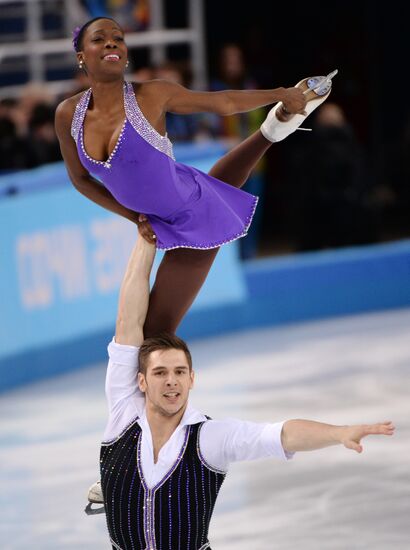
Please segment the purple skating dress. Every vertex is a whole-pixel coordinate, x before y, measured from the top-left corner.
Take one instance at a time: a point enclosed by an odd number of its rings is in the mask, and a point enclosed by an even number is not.
[[[83,125],[91,94],[91,89],[85,91],[76,107],[72,123],[71,133],[76,143],[80,160],[84,167],[101,181],[119,203],[132,210],[146,215],[156,235],[157,248],[167,250],[178,248],[211,249],[246,235],[257,204],[258,198],[191,167],[175,161],[170,140],[156,131],[145,118],[140,109],[131,83],[124,83],[124,105],[126,117],[118,140],[107,161],[98,161],[90,157],[84,147]]]

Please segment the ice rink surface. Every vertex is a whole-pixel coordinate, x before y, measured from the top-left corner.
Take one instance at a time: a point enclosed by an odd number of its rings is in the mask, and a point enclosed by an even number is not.
[[[196,387],[192,394],[192,403],[214,418],[233,417],[257,421],[274,421],[293,418],[307,418],[338,424],[393,420],[397,427],[395,436],[364,439],[364,453],[359,455],[340,446],[297,455],[290,461],[267,460],[233,466],[222,488],[211,525],[210,538],[213,550],[357,550],[408,550],[410,546],[410,309],[405,309],[270,329],[256,330],[191,343],[196,375]],[[0,457],[1,549],[9,550],[109,549],[104,515],[87,517],[83,512],[88,486],[98,478],[99,445],[106,416],[104,389],[104,363],[3,395],[0,399]]]

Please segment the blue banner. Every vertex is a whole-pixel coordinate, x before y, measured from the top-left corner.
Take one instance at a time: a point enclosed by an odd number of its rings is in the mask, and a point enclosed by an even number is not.
[[[118,293],[128,258],[137,235],[135,224],[104,210],[79,194],[69,182],[60,165],[50,166],[45,180],[50,181],[53,169],[56,174],[56,187],[5,197],[0,201],[0,293],[1,297],[0,326],[0,359],[34,349],[43,348],[60,342],[69,341],[115,327]],[[221,250],[205,285],[193,307],[198,309],[226,303],[234,303],[245,299],[245,286],[237,255],[237,249],[234,243]],[[163,253],[158,252],[153,277]]]

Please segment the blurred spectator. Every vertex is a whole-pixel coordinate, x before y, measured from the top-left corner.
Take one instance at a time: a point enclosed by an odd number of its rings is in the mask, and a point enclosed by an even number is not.
[[[57,104],[63,100],[83,91],[84,91],[90,87],[89,79],[87,73],[83,70],[77,70],[74,75],[72,86],[71,88],[62,94],[57,98],[56,103]]]
[[[126,31],[136,31],[147,30],[149,23],[149,17],[150,13],[149,8],[149,0],[106,0],[106,6],[109,16],[114,18],[122,27]]]
[[[38,82],[29,82],[24,86],[20,95],[20,103],[22,107],[29,116],[32,110],[37,104],[41,103],[51,105],[55,104],[55,98],[49,87],[47,82],[42,83]]]
[[[6,118],[12,122],[14,129],[14,133],[18,136],[25,136],[27,133],[28,121],[26,112],[23,108],[21,104],[21,100],[14,98],[5,98],[0,101],[0,116]]]
[[[109,15],[107,7],[107,0],[82,0],[81,3],[82,5],[88,13],[90,18],[101,17]]]
[[[383,236],[387,238],[398,238],[410,235],[410,118],[404,121],[403,131],[397,134],[391,136],[387,147],[385,147],[385,152],[387,160],[387,168],[382,172],[386,175],[385,180],[380,183],[377,189],[377,201],[383,205],[383,217],[388,230]]]
[[[146,66],[148,67],[141,67],[133,72],[132,75],[132,80],[134,80],[138,82],[142,82],[154,79],[155,77],[155,72],[153,68]]]
[[[18,110],[21,117],[19,129],[20,134],[27,135],[29,131],[29,121],[36,106],[40,104],[45,104],[54,107],[56,98],[54,97],[46,83],[30,82],[23,87],[22,92],[19,98]]]
[[[209,139],[210,135],[208,128],[203,123],[203,119],[202,115],[194,114],[180,115],[168,112],[166,116],[167,135],[173,142],[198,141],[205,139]],[[154,74],[155,78],[168,80],[182,85],[189,88],[190,87],[191,75],[185,64],[180,64],[170,61],[168,61],[157,67]]]
[[[246,66],[243,52],[237,44],[227,44],[220,50],[218,58],[218,77],[211,81],[211,90],[216,91],[231,89],[257,89],[258,85],[251,77]],[[266,116],[266,111],[263,107],[244,113],[222,117],[215,115],[206,115],[209,125],[214,128],[216,134],[220,137],[238,141],[244,140],[258,129]],[[259,197],[259,203],[252,224],[246,237],[240,240],[241,257],[247,259],[254,257],[257,253],[260,238],[265,180],[265,160],[262,159],[246,182],[244,189],[249,192]]]
[[[18,103],[17,99],[13,97],[13,98],[8,97],[0,100],[0,117],[4,117],[11,118],[11,114],[13,110],[14,109],[15,109]]]
[[[38,166],[47,163],[62,160],[54,128],[55,99],[49,91],[47,87],[39,84],[31,83],[25,86],[19,98],[7,98],[0,101],[0,169],[4,171],[19,170]]]
[[[30,165],[34,167],[44,164],[61,161],[62,159],[59,145],[54,128],[54,117],[55,109],[49,105],[43,104],[39,104],[34,107],[29,123],[29,141],[30,145],[29,149]]]
[[[2,114],[0,116],[0,170],[3,172],[14,170],[20,170],[28,167],[29,163],[27,152],[27,144],[26,140],[18,135],[16,130],[16,126],[9,116]],[[1,108],[0,113],[2,113]]]
[[[220,49],[218,56],[218,73],[217,77],[211,80],[210,88],[214,91],[220,91],[228,89],[257,89],[258,86],[254,79],[249,76],[245,63],[244,55],[240,47],[235,44],[227,44]],[[261,108],[249,112],[236,115],[221,117],[214,116],[214,122],[217,126],[219,135],[232,138],[238,141],[248,137],[250,127],[258,129],[265,116],[265,110]]]
[[[400,216],[405,220],[403,229],[404,229],[408,236],[410,228],[410,118],[406,124],[403,138],[400,141],[398,148],[399,159],[398,160],[398,165],[399,171],[395,186],[398,199]]]
[[[289,156],[287,160],[286,171],[289,180],[290,206],[294,211],[293,228],[296,232],[297,249],[302,250],[311,250],[329,247],[337,247],[372,242],[378,239],[375,222],[375,216],[369,201],[370,189],[363,152],[340,106],[327,101],[318,111],[313,124],[313,132],[309,135],[305,134],[288,144]]]

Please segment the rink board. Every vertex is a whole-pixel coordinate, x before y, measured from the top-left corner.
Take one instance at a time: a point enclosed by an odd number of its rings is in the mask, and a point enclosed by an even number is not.
[[[106,343],[113,337],[119,287],[136,233],[133,224],[101,209],[77,193],[68,181],[64,165],[56,165],[0,179],[1,189],[18,190],[17,194],[3,197],[0,203],[0,298],[0,391],[106,359]],[[363,312],[410,306],[410,240],[387,244],[294,255],[243,263],[239,260],[237,242],[222,247],[205,285],[179,330],[182,337],[191,339],[232,331]],[[202,156],[189,149],[181,149],[184,159],[204,170],[218,157],[202,151]],[[153,276],[161,257],[158,253]]]

